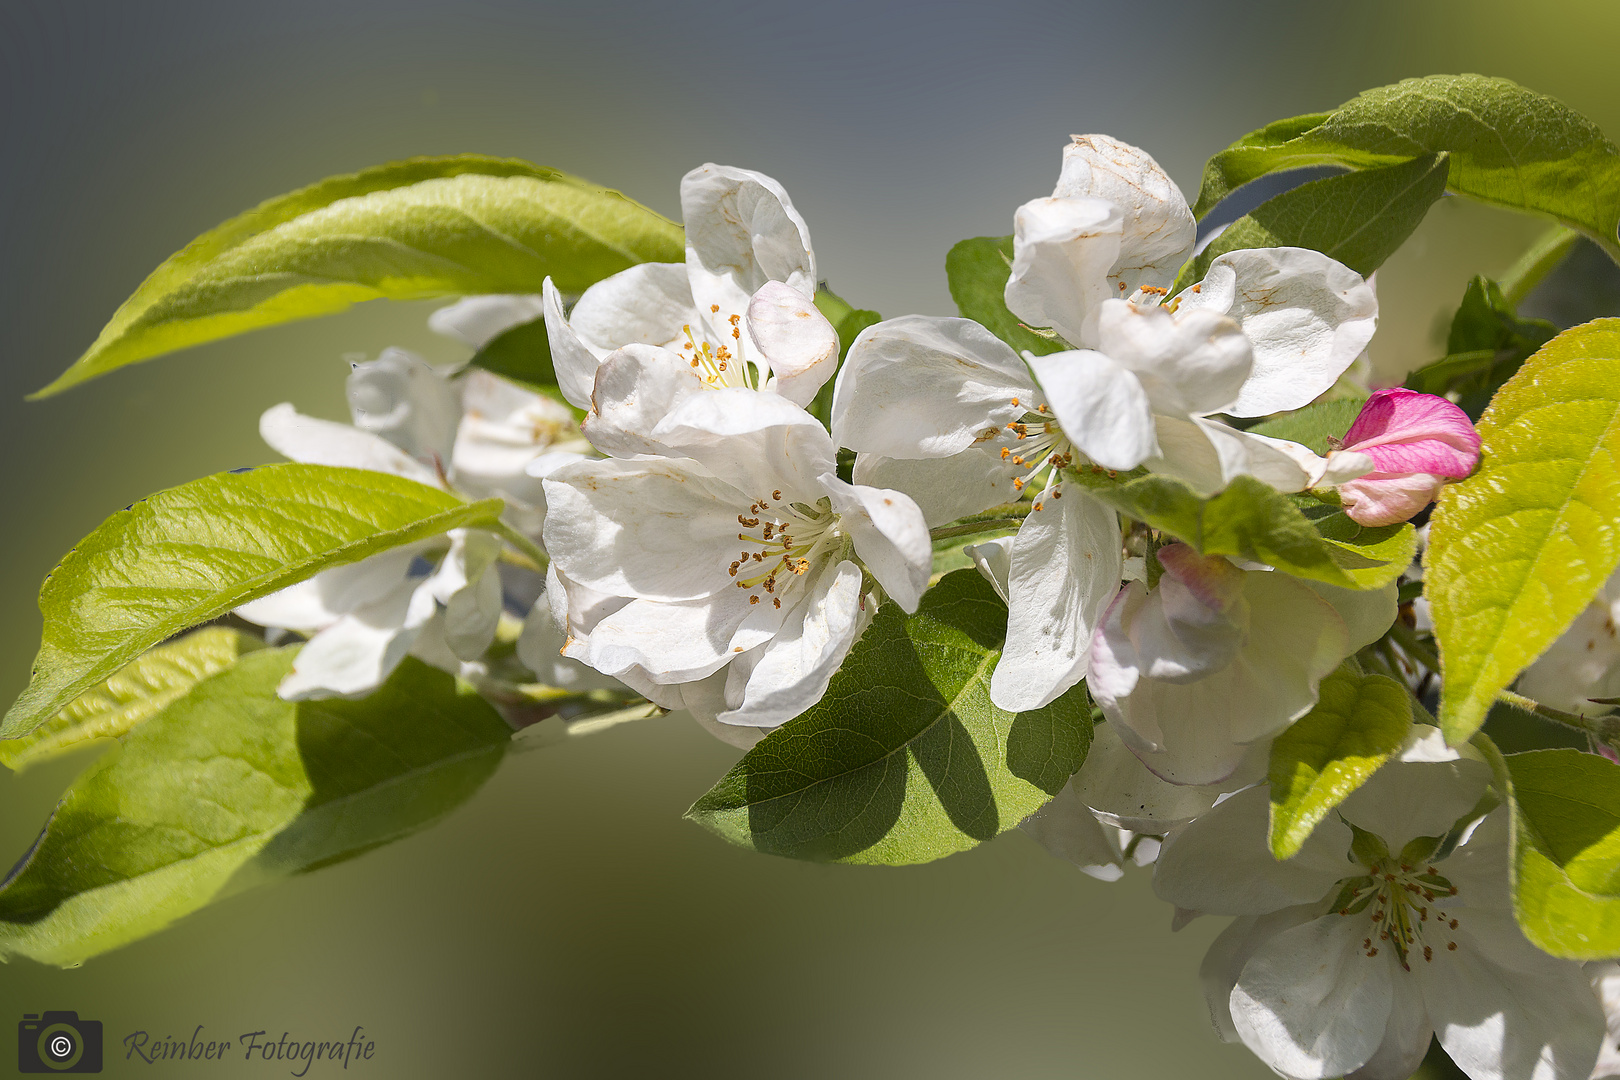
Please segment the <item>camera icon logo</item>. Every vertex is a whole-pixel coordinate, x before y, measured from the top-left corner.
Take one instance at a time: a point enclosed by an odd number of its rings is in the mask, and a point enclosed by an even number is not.
[[[42,1014],[25,1014],[18,1026],[18,1070],[22,1073],[98,1073],[102,1071],[102,1025],[101,1021],[81,1020],[75,1011],[47,1011]]]

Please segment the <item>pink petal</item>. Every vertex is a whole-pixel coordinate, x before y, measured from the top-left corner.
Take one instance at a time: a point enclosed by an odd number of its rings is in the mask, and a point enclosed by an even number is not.
[[[1407,521],[1434,500],[1446,481],[1445,477],[1424,473],[1391,474],[1376,472],[1338,486],[1338,491],[1344,511],[1352,520],[1364,526],[1380,526]]]
[[[1373,459],[1380,473],[1425,473],[1450,478],[1466,477],[1478,462],[1480,439],[1468,417],[1460,408],[1443,398],[1395,387],[1378,390],[1370,396],[1344,438],[1344,450],[1365,453]]]

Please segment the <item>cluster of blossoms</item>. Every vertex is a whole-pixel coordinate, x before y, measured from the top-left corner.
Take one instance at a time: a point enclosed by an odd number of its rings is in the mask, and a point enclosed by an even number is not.
[[[355,367],[349,385],[353,427],[305,418],[284,404],[264,415],[264,439],[291,459],[388,471],[470,495],[501,494],[510,526],[543,547],[550,566],[517,566],[494,533],[471,529],[341,568],[239,609],[247,620],[311,634],[281,692],[287,698],[366,693],[408,652],[472,678],[490,676],[481,656],[504,631],[532,676],[549,687],[618,687],[692,716],[726,741],[745,747],[815,705],[881,603],[915,611],[933,573],[933,529],[1004,506],[1022,522],[966,549],[1008,607],[1007,639],[989,684],[992,702],[1011,713],[1044,707],[1083,681],[1103,717],[1082,770],[1023,827],[1049,849],[1103,880],[1144,865],[1180,922],[1201,914],[1233,915],[1201,972],[1216,1026],[1286,1077],[1404,1080],[1436,1037],[1474,1080],[1587,1080],[1606,1036],[1602,1001],[1620,996],[1620,974],[1550,957],[1526,942],[1509,909],[1506,809],[1493,805],[1487,765],[1418,724],[1399,753],[1314,830],[1298,856],[1278,861],[1266,846],[1270,742],[1316,705],[1321,681],[1397,621],[1397,589],[1337,589],[1156,536],[1144,550],[1117,513],[1073,480],[1077,470],[1147,470],[1210,497],[1240,477],[1335,504],[1363,527],[1406,522],[1478,462],[1479,436],[1450,401],[1397,388],[1376,391],[1327,454],[1246,430],[1249,421],[1300,408],[1330,393],[1367,348],[1378,319],[1373,284],[1324,254],[1296,247],[1233,251],[1212,259],[1203,280],[1170,294],[1195,247],[1196,223],[1178,188],[1145,152],[1099,135],[1066,146],[1056,190],[1017,209],[1006,306],[1055,348],[1022,355],[973,320],[912,315],[874,324],[847,346],[814,303],[818,272],[807,226],[779,183],[755,172],[706,164],[682,180],[686,262],[638,265],[593,285],[570,304],[548,279],[540,296],[471,298],[436,314],[433,326],[475,347],[516,323],[544,319],[561,402],[476,370],[451,377],[398,350]],[[1612,695],[1620,677],[1614,585],[1526,679]],[[836,372],[827,424],[809,410]]]

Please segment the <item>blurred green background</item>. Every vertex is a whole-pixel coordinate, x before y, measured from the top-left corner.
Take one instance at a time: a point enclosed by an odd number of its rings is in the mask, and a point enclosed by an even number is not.
[[[107,3],[0,0],[0,147],[0,446],[5,529],[0,530],[0,695],[21,691],[39,635],[35,590],[57,559],[104,516],[163,486],[272,457],[256,438],[257,415],[279,400],[340,417],[344,355],[407,344],[445,361],[463,354],[425,332],[426,305],[378,306],[197,349],[32,405],[21,399],[67,366],[150,269],[196,234],[257,201],[323,176],[413,154],[471,151],[520,156],[608,183],[673,216],[681,173],[707,159],[757,168],[780,178],[809,222],[823,278],[858,307],[951,314],[942,258],[959,237],[1009,232],[1015,205],[1050,190],[1069,133],[1103,131],[1146,147],[1190,193],[1204,158],[1247,130],[1406,76],[1465,70],[1504,75],[1556,96],[1620,136],[1620,7],[1608,0],[1324,4],[882,3],[435,2]],[[1262,1065],[1210,1035],[1195,970],[1219,921],[1203,919],[1174,936],[1142,873],[1105,886],[1050,858],[1019,833],[939,864],[895,871],[802,865],[734,851],[678,816],[736,756],[678,717],[510,757],[487,788],[438,828],[346,864],[221,904],[145,941],[66,973],[19,962],[0,973],[0,1028],[25,1011],[68,1008],[106,1023],[106,1034],[230,1038],[255,1029],[325,1040],[362,1024],[379,1049],[362,1071],[376,1076],[1033,1077],[1264,1077]],[[1388,378],[1438,354],[1437,327],[1473,273],[1500,274],[1542,224],[1446,199],[1378,277],[1384,319],[1372,355]],[[22,855],[84,757],[0,779],[0,861]],[[266,1076],[281,1064],[127,1064],[109,1045],[107,1073]]]

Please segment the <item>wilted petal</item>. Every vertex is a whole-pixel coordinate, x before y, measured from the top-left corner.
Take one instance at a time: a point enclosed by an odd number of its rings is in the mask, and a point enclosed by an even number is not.
[[[1244,967],[1230,998],[1233,1022],[1242,1042],[1275,1071],[1303,1080],[1338,1078],[1366,1064],[1382,1043],[1393,1003],[1393,962],[1363,955],[1361,923],[1330,914],[1276,934],[1257,948]]]
[[[347,380],[347,395],[355,427],[388,440],[411,457],[423,462],[448,462],[461,412],[459,389],[415,355],[400,349],[386,348],[376,360],[356,364]]]
[[[1039,708],[1056,699],[1086,676],[1091,638],[1105,608],[1119,589],[1122,555],[1117,515],[1076,485],[1058,485],[1062,498],[1045,498],[1043,510],[1029,513],[1013,540],[1008,583],[1008,624],[1006,644],[991,680],[991,700],[999,707],[1015,713]]]
[[[1057,198],[1097,198],[1117,205],[1123,210],[1123,228],[1118,261],[1108,274],[1118,296],[1134,295],[1142,285],[1168,288],[1193,250],[1197,224],[1180,189],[1145,151],[1105,135],[1073,135],[1071,144],[1064,148],[1062,172],[1053,194]]]
[[[770,388],[800,406],[808,406],[827,379],[832,377],[837,366],[840,343],[837,331],[810,299],[800,291],[781,282],[771,281],[760,287],[748,304],[746,324],[753,343],[765,359],[771,374]]]
[[[806,297],[813,296],[816,285],[815,261],[807,226],[780,184],[762,173],[709,163],[691,171],[681,181],[681,203],[686,235],[686,264],[693,300],[703,316],[719,329],[731,315],[745,315],[751,296],[768,281],[784,282]]]
[[[1024,415],[1035,404],[1036,392],[1028,371],[1013,350],[977,323],[966,319],[906,316],[870,326],[853,343],[837,378],[832,411],[832,432],[838,444],[860,452],[901,459],[945,457],[959,453]]]
[[[461,342],[475,349],[481,349],[496,337],[514,327],[544,317],[544,298],[538,294],[490,294],[465,297],[453,304],[436,310],[429,316],[428,325],[433,331]]]
[[[1253,368],[1228,407],[1219,410],[1247,418],[1301,407],[1327,391],[1361,354],[1377,326],[1377,300],[1372,286],[1358,274],[1325,255],[1306,248],[1240,249],[1215,258],[1204,281],[1178,295],[1182,310],[1195,308],[1228,315],[1239,323],[1253,348]]]
[[[260,435],[270,447],[293,461],[312,464],[363,469],[387,473],[437,487],[443,486],[438,474],[430,467],[412,458],[386,439],[351,426],[301,415],[290,403],[282,403],[267,410],[260,419]]]
[[[1096,342],[1097,320],[1101,304],[1116,293],[1108,274],[1120,259],[1123,213],[1116,204],[1093,198],[1046,198],[1025,203],[1015,214],[1014,257],[1003,297],[1008,308],[1031,327],[1051,327],[1072,346],[1089,347]]]
[[[1156,412],[1182,416],[1225,411],[1249,375],[1251,364],[1251,346],[1238,324],[1213,310],[1194,308],[1172,312],[1167,306],[1139,306],[1118,300],[1105,301],[1098,316],[1099,350],[1121,366],[1136,374]]]
[[[1091,460],[1106,468],[1119,470],[1132,469],[1159,451],[1153,414],[1146,391],[1137,376],[1100,352],[1081,350],[1026,357],[1066,436]]]

